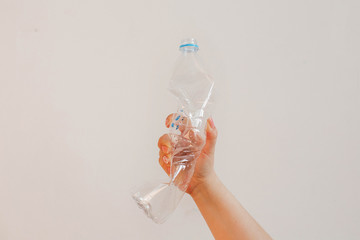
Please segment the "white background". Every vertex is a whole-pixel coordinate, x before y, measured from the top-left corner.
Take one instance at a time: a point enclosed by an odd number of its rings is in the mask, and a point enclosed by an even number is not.
[[[360,2],[356,0],[312,1],[261,0],[229,1],[183,1],[60,0],[2,1],[0,11],[0,240],[163,239],[212,239],[211,234],[191,198],[186,196],[173,216],[163,225],[155,225],[139,210],[130,197],[130,189],[151,179],[165,176],[158,164],[157,138],[166,131],[164,124],[165,116],[176,109],[176,102],[166,89],[178,51],[178,43],[184,37],[196,37],[200,46],[200,53],[216,80],[216,108],[213,115],[219,134],[216,157],[216,171],[225,184],[266,230],[276,239],[360,239],[360,46]]]

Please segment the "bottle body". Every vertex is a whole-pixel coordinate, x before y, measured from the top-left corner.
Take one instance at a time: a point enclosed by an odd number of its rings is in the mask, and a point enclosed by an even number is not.
[[[173,115],[167,136],[170,140],[172,152],[169,160],[170,166],[169,176],[170,178],[168,182],[150,185],[141,188],[133,194],[133,198],[141,209],[156,223],[163,223],[171,214],[176,208],[188,187],[194,172],[196,162],[205,141],[205,136],[204,132],[206,125],[206,119],[210,116],[209,109],[210,101],[213,89],[214,83],[210,75],[203,70],[197,55],[198,46],[194,39],[185,39],[180,46],[180,56],[176,64],[169,86],[169,90],[178,100],[179,104],[177,113]]]

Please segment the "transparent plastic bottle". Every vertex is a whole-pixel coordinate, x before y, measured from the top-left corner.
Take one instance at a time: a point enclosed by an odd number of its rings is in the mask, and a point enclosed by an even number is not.
[[[179,105],[177,113],[171,120],[168,136],[171,141],[173,151],[171,155],[170,166],[169,181],[161,183],[149,183],[136,190],[133,194],[133,198],[141,209],[156,223],[164,223],[176,208],[188,187],[194,172],[195,164],[205,141],[205,137],[204,130],[206,125],[206,121],[210,114],[209,109],[214,83],[213,79],[202,67],[198,54],[199,48],[195,39],[191,38],[181,41],[179,49],[181,53],[176,63],[173,75],[168,88],[178,99]]]

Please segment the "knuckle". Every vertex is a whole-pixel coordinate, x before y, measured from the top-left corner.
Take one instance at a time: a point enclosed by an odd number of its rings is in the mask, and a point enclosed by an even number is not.
[[[216,128],[214,130],[213,128],[213,133],[212,133],[214,138],[216,139],[218,135],[218,132]]]
[[[217,138],[218,134],[217,129],[210,129],[212,130],[208,131],[207,136],[207,138],[214,139],[215,140]]]

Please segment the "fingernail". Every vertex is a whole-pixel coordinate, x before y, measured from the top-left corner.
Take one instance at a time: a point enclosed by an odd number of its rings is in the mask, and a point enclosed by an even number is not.
[[[209,118],[209,123],[211,128],[215,128],[214,122],[212,118]]]
[[[168,149],[168,147],[163,145],[161,148],[164,153],[167,153]]]
[[[166,164],[170,161],[169,160],[167,156],[163,156],[163,160]]]

